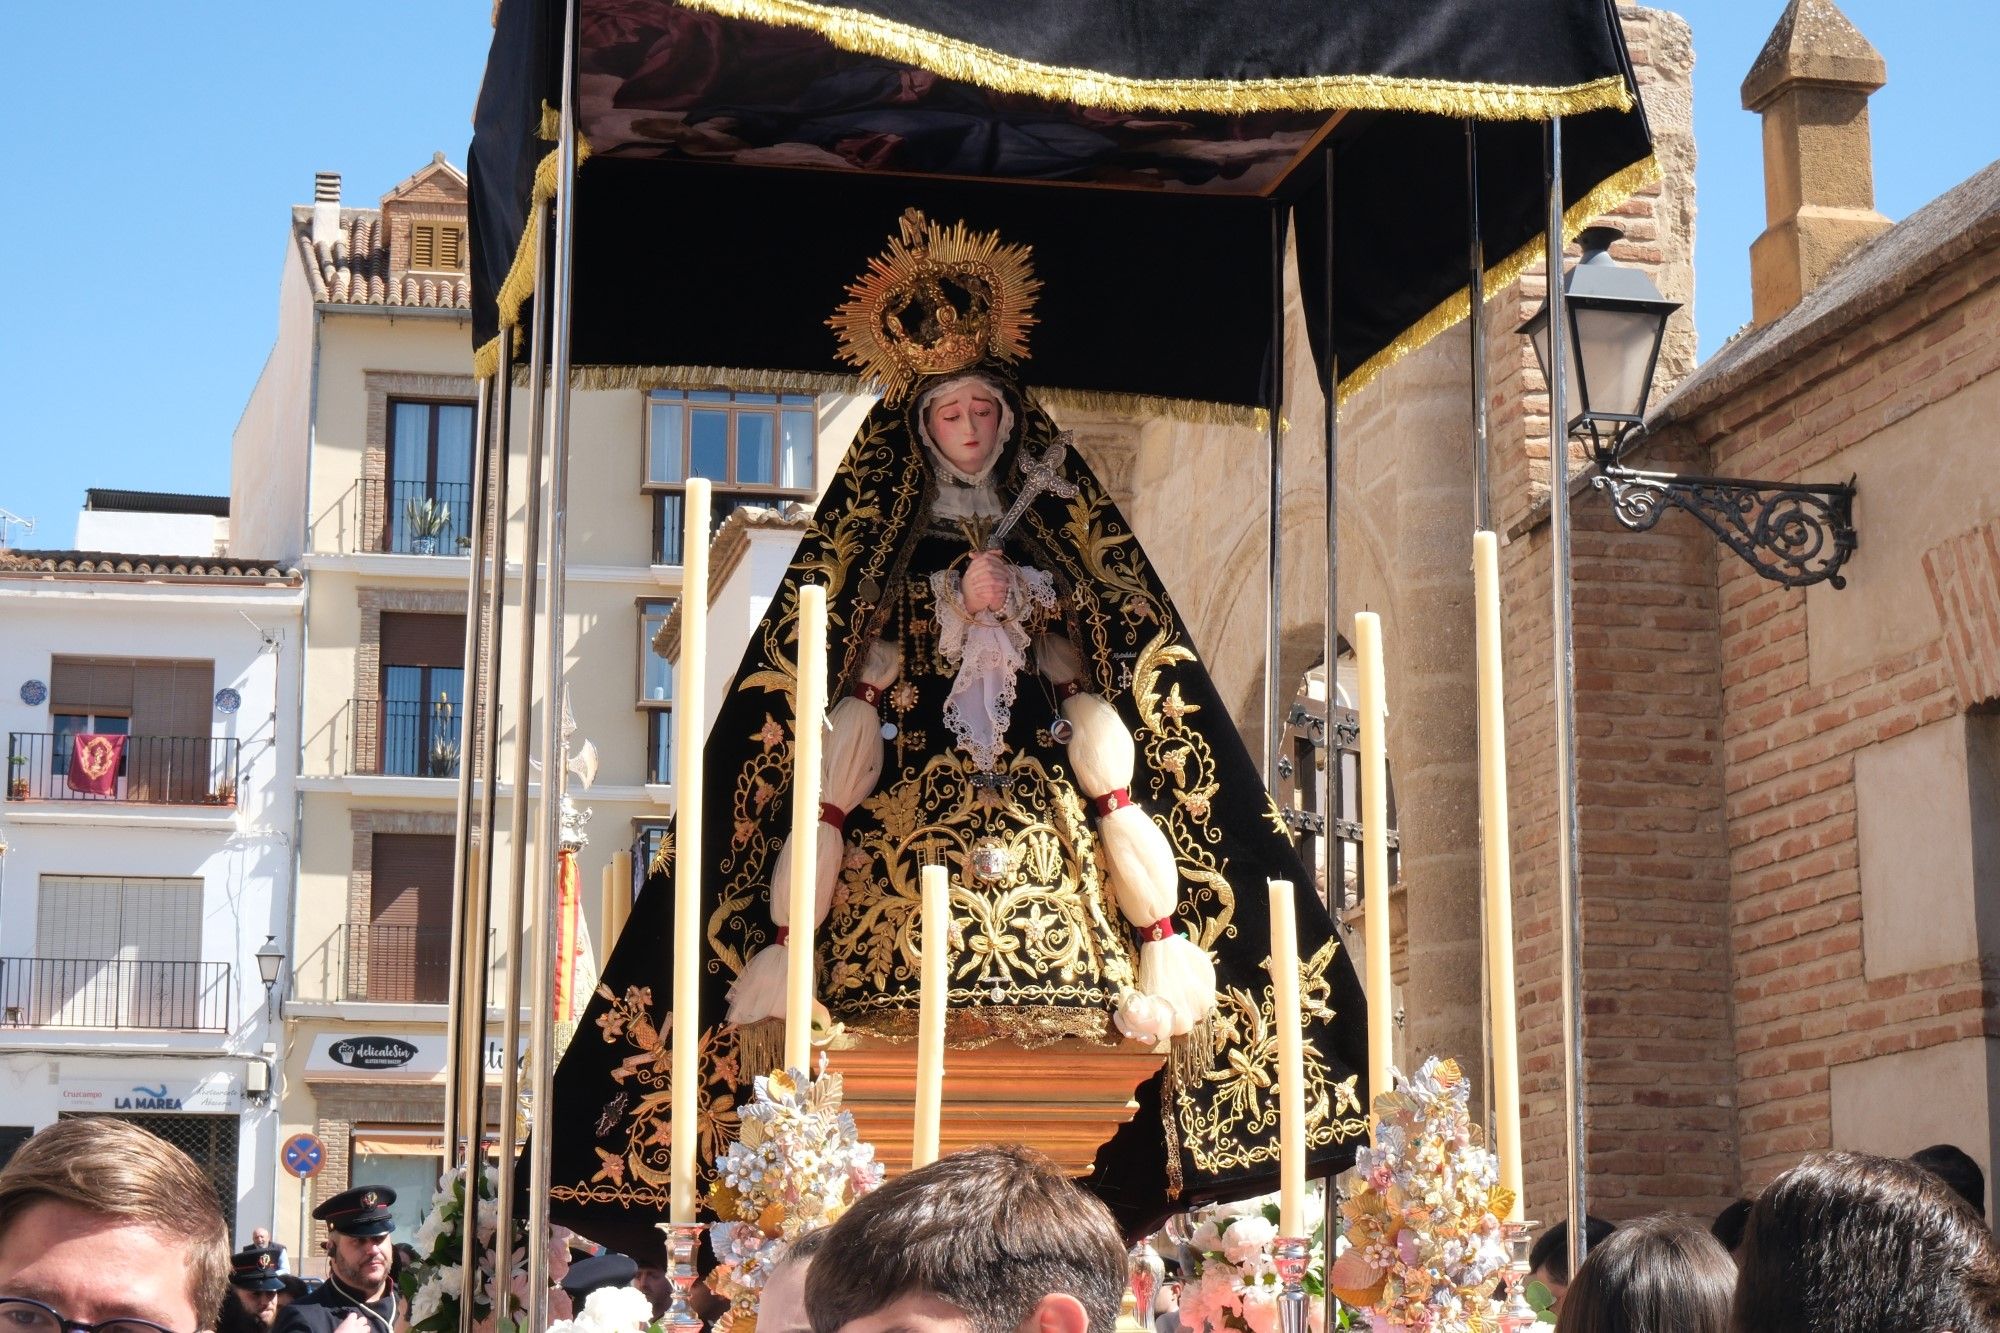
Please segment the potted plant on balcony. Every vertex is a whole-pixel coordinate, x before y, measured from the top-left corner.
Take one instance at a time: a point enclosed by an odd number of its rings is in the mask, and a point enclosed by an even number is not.
[[[431,555],[436,553],[438,537],[446,532],[451,524],[451,512],[448,505],[431,498],[419,499],[412,498],[406,504],[405,512],[406,524],[410,533],[414,554]]]
[[[15,754],[10,756],[10,773],[8,787],[8,799],[14,801],[26,801],[29,793],[29,781],[25,771],[29,761],[27,755]]]
[[[430,777],[456,777],[461,748],[457,742],[453,706],[448,696],[441,692],[433,709],[431,738],[427,755],[427,770]]]

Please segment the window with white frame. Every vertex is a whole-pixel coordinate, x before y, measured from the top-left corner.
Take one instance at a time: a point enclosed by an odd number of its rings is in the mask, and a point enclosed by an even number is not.
[[[655,496],[655,563],[678,564],[681,560],[685,484],[690,477],[705,477],[712,485],[711,531],[733,509],[751,504],[768,505],[810,500],[813,491],[816,438],[816,399],[808,394],[656,389],[647,394],[645,488]]]

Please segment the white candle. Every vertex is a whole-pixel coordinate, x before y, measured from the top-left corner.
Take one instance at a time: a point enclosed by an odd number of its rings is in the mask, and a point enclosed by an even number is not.
[[[950,913],[947,874],[943,865],[927,865],[921,868],[921,954],[919,1023],[915,1118],[912,1152],[912,1169],[935,1162],[940,1152],[942,1077],[943,1073]]]
[[[784,1067],[809,1072],[814,988],[814,937],[822,741],[826,698],[826,589],[809,583],[799,588],[794,740],[793,813],[791,834],[789,947],[787,962]]]
[[[607,953],[622,931],[630,913],[632,893],[632,855],[627,849],[614,852],[610,866],[613,891],[613,909],[606,928],[609,936],[605,946]]]
[[[1357,660],[1362,829],[1369,1094],[1371,1098],[1389,1090],[1393,1055],[1393,1017],[1387,833],[1388,829],[1385,676],[1380,616],[1363,611],[1355,616],[1355,645]]]
[[[1291,1238],[1308,1237],[1305,1220],[1306,1136],[1305,1090],[1299,960],[1293,882],[1275,879],[1268,881],[1270,900],[1270,969],[1277,1043],[1279,1086],[1280,1200],[1279,1236]]]
[[[1510,849],[1497,534],[1482,530],[1474,535],[1481,817],[1490,1012],[1494,1115],[1493,1140],[1499,1163],[1501,1185],[1514,1193],[1511,1220],[1522,1220],[1522,1157]]]
[[[699,1009],[701,906],[702,747],[704,736],[704,685],[710,497],[709,481],[695,477],[685,484],[683,538],[683,573],[680,599],[681,639],[674,706],[675,882],[674,902],[670,1221],[693,1224],[698,1207]]]

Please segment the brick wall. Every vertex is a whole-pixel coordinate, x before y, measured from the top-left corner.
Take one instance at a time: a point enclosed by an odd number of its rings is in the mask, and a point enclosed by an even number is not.
[[[2000,1014],[1976,959],[1875,976],[1866,967],[1855,767],[1858,752],[1987,702],[1978,696],[1991,598],[1962,583],[1993,548],[1991,528],[1966,534],[1940,533],[1901,593],[1934,601],[1944,631],[1938,639],[1834,671],[1812,669],[1809,606],[1838,609],[1761,579],[1731,556],[1719,563],[1718,600],[1741,1148],[1745,1185],[1755,1187],[1806,1152],[1834,1145],[1830,1084],[1839,1066],[2000,1032]],[[1941,403],[2000,367],[2000,247],[1969,256],[1845,333],[1788,362],[1676,429],[1669,439],[1713,456],[1716,471],[1765,479],[1844,480],[1840,455],[1930,404]],[[1870,477],[1863,477],[1856,564],[1887,558],[1880,537],[1892,511],[1868,508]]]

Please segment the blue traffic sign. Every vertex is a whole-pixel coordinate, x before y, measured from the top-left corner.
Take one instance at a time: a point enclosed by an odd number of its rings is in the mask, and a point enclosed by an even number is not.
[[[312,1133],[300,1133],[287,1140],[282,1149],[282,1162],[288,1172],[301,1179],[313,1177],[320,1171],[324,1164],[325,1155],[323,1142]]]

